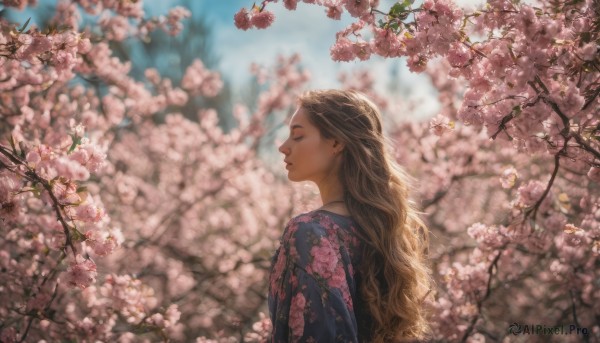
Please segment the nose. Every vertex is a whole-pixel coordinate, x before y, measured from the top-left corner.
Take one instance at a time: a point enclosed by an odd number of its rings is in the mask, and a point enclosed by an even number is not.
[[[278,151],[287,156],[288,154],[289,156],[289,149],[285,146],[285,142],[279,146]]]

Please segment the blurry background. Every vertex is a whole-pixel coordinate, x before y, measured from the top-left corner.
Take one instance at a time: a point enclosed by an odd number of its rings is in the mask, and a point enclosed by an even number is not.
[[[374,55],[370,60],[339,63],[332,61],[329,54],[329,48],[335,41],[335,33],[351,23],[351,18],[347,13],[343,13],[341,20],[335,21],[324,17],[322,7],[300,2],[295,13],[285,9],[282,3],[269,3],[267,8],[277,16],[270,29],[241,31],[234,26],[233,15],[243,7],[251,8],[253,2],[249,0],[231,0],[223,1],[201,0],[164,0],[144,2],[144,9],[149,16],[165,14],[170,8],[180,5],[192,11],[192,18],[184,20],[185,28],[179,36],[171,37],[161,31],[152,32],[152,41],[142,44],[136,39],[127,39],[117,51],[121,53],[120,58],[134,60],[132,75],[142,78],[144,69],[150,67],[157,68],[160,74],[171,78],[174,84],[178,84],[184,70],[194,58],[200,58],[209,68],[218,70],[227,83],[225,91],[217,101],[219,109],[225,109],[230,99],[244,101],[256,94],[255,86],[249,71],[250,63],[269,64],[280,54],[289,55],[299,52],[302,56],[302,64],[312,73],[310,88],[331,88],[339,86],[339,72],[350,72],[357,69],[368,70],[377,76],[375,87],[379,93],[396,97],[427,100],[418,102],[420,107],[410,116],[401,112],[394,114],[400,118],[413,119],[426,118],[436,113],[439,107],[435,99],[435,90],[430,84],[427,76],[411,73],[406,69],[404,59],[385,59]],[[24,22],[31,16],[31,22],[43,27],[53,14],[57,1],[51,0],[40,0],[36,8],[23,11],[7,10],[3,16],[17,22]],[[385,12],[394,1],[384,0],[379,7]],[[226,129],[233,123],[229,118],[222,118]],[[221,116],[226,112],[219,111]]]
[[[282,3],[267,3],[268,9],[276,15],[275,22],[266,30],[252,29],[245,32],[236,28],[233,21],[234,14],[242,8],[252,8],[252,0],[230,0],[224,1],[202,0],[165,0],[143,2],[147,16],[163,15],[175,6],[182,6],[192,11],[192,17],[184,21],[184,30],[174,38],[159,30],[152,32],[150,41],[144,42],[131,37],[119,43],[112,42],[111,47],[116,55],[124,61],[133,60],[131,76],[141,81],[146,68],[155,68],[163,77],[172,79],[174,85],[179,84],[185,70],[195,58],[201,59],[207,68],[220,72],[225,85],[217,97],[207,99],[199,97],[190,100],[182,112],[187,117],[196,121],[197,108],[210,107],[217,110],[221,126],[226,133],[235,126],[232,109],[234,103],[241,103],[251,106],[255,104],[260,87],[250,72],[250,64],[271,65],[278,55],[289,56],[295,53],[301,54],[301,65],[311,73],[309,88],[331,88],[340,87],[340,74],[350,75],[357,71],[368,71],[374,81],[373,90],[383,98],[392,100],[397,105],[384,110],[386,121],[416,121],[429,118],[437,114],[440,109],[436,91],[427,75],[412,73],[407,69],[405,58],[386,59],[374,55],[367,61],[333,62],[328,51],[335,41],[335,34],[350,24],[352,18],[344,11],[341,20],[331,20],[323,15],[324,7],[299,2],[295,13],[284,8]],[[20,12],[12,9],[4,11],[3,16],[12,21],[24,22],[31,17],[31,22],[43,28],[54,13],[58,1],[50,0],[40,0],[37,7]],[[262,141],[261,155],[269,160],[279,158],[277,150],[266,148],[270,144],[277,144],[287,136],[287,130],[276,129],[270,140]],[[386,12],[395,2],[391,0],[381,0],[379,8]],[[481,2],[476,0],[461,0],[457,4],[472,5]],[[162,122],[166,113],[158,113],[155,120]],[[82,27],[88,18],[83,17]],[[282,123],[273,123],[281,128]]]

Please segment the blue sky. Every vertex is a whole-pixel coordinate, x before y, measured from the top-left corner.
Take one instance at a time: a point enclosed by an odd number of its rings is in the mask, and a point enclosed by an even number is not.
[[[276,18],[274,24],[266,30],[253,29],[246,31],[238,30],[233,23],[233,15],[242,7],[250,8],[253,2],[249,0],[229,0],[215,1],[206,0],[197,2],[199,8],[192,8],[192,11],[200,10],[210,22],[214,24],[214,46],[221,58],[220,63],[221,69],[234,84],[234,91],[236,85],[242,85],[249,76],[249,63],[269,64],[273,62],[278,54],[290,55],[296,52],[301,53],[303,63],[312,74],[310,88],[331,88],[340,86],[337,77],[340,72],[355,69],[370,69],[377,78],[376,89],[385,93],[390,80],[391,69],[395,64],[399,72],[399,81],[404,92],[401,96],[416,100],[420,105],[419,117],[426,117],[435,114],[439,107],[433,90],[426,75],[411,74],[406,68],[404,59],[385,59],[374,56],[370,61],[336,62],[332,61],[329,54],[329,47],[335,43],[335,33],[352,23],[352,18],[345,13],[339,21],[331,20],[325,16],[325,7],[299,2],[296,11],[290,11],[284,8],[282,2],[268,4],[268,8],[275,13]],[[381,9],[388,9],[392,1],[381,1]]]
[[[233,16],[242,7],[251,8],[253,0],[196,0],[197,7],[191,11],[200,11],[214,26],[214,46],[221,58],[220,63],[221,69],[233,83],[234,87],[240,87],[250,75],[248,70],[250,63],[269,64],[273,62],[278,54],[289,55],[296,52],[301,53],[303,63],[310,71],[312,75],[311,88],[327,88],[338,87],[337,75],[342,71],[349,71],[353,69],[370,69],[377,79],[376,88],[383,93],[387,92],[387,86],[390,82],[391,70],[394,66],[399,70],[397,76],[401,92],[389,96],[399,96],[417,104],[416,116],[403,119],[421,119],[437,114],[439,107],[434,90],[427,76],[409,72],[405,59],[384,59],[374,55],[369,61],[333,62],[329,54],[329,47],[335,43],[335,33],[350,24],[352,19],[346,12],[338,22],[325,17],[325,7],[299,2],[296,11],[290,11],[284,8],[282,1],[268,4],[268,8],[275,13],[276,18],[274,24],[266,30],[253,29],[246,31],[238,30],[233,23]],[[379,8],[386,12],[396,1],[381,0]],[[456,2],[467,6],[484,1],[477,0],[461,0]]]

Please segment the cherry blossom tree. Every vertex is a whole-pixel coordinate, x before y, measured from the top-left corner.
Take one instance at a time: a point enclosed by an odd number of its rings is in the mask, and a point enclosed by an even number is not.
[[[411,0],[397,2],[388,9],[381,10],[377,0],[357,0],[287,1],[282,4],[291,12],[302,2],[324,7],[326,16],[337,21],[345,11],[356,20],[345,29],[336,33],[336,41],[329,51],[334,61],[368,60],[373,54],[388,58],[405,58],[411,72],[427,72],[438,90],[443,111],[428,123],[402,124],[394,129],[396,157],[419,179],[418,195],[436,239],[432,246],[432,258],[440,288],[432,304],[435,341],[477,341],[510,339],[508,327],[513,323],[585,327],[588,335],[568,336],[572,341],[600,339],[599,280],[600,230],[598,213],[600,184],[600,5],[594,0],[576,2],[546,1],[527,2],[490,0],[473,10],[462,9],[449,0],[426,0],[416,6]],[[266,0],[248,10],[243,8],[233,18],[239,29],[261,28],[277,19],[268,10],[279,1]]]
[[[276,231],[295,208],[282,206],[277,197],[295,197],[256,156],[256,147],[270,128],[262,124],[271,116],[289,113],[295,95],[308,79],[308,74],[297,67],[299,56],[280,59],[274,68],[255,68],[263,72],[263,87],[256,108],[249,109],[241,104],[234,106],[239,128],[223,134],[213,108],[198,108],[197,121],[189,120],[176,111],[194,97],[210,98],[218,95],[223,83],[218,73],[207,69],[200,59],[188,66],[180,85],[175,85],[152,68],[146,70],[144,81],[130,77],[131,61],[122,61],[113,55],[110,42],[144,38],[151,30],[161,29],[175,36],[189,12],[181,7],[172,8],[166,16],[146,19],[141,2],[87,1],[64,1],[59,4],[52,28],[39,28],[29,22],[18,24],[0,20],[1,77],[0,174],[1,257],[0,342],[49,341],[136,341],[140,339],[189,341],[204,335],[212,337],[234,335],[239,340],[260,328],[260,313],[266,290],[263,280],[277,235]],[[170,111],[162,125],[153,120],[154,113]],[[82,13],[97,18],[88,26],[80,26]],[[4,2],[19,9],[36,3]]]
[[[122,331],[150,330],[165,338],[169,327],[178,321],[180,314],[175,304],[159,308],[151,288],[133,276],[101,273],[102,279],[97,288],[93,287],[99,275],[96,260],[112,253],[124,240],[121,228],[111,224],[99,193],[93,190],[105,164],[110,143],[122,129],[126,111],[131,111],[130,121],[140,122],[155,109],[136,106],[136,100],[157,107],[167,105],[166,96],[158,100],[140,83],[126,76],[129,66],[112,57],[108,45],[111,40],[121,40],[130,35],[145,35],[149,29],[161,28],[175,35],[188,11],[175,7],[167,17],[144,19],[141,2],[65,2],[59,3],[53,27],[42,30],[27,22],[18,26],[3,19],[0,23],[2,98],[0,158],[0,187],[2,227],[3,235],[0,252],[2,259],[2,282],[0,340],[7,342],[43,339],[52,340],[76,339],[105,340]],[[100,80],[112,90],[108,95],[80,85],[72,85],[75,78]],[[100,17],[96,27],[79,29],[80,10]],[[16,1],[3,4],[21,9],[36,2]],[[126,323],[129,328],[119,328],[120,323]]]

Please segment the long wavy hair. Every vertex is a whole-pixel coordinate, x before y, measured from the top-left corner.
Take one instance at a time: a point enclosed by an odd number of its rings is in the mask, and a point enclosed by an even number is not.
[[[414,204],[409,198],[410,185],[413,179],[397,164],[390,154],[391,142],[383,135],[381,115],[376,105],[364,95],[356,91],[332,90],[313,90],[305,93],[299,97],[299,105],[306,110],[310,122],[318,128],[323,138],[333,138],[345,144],[339,176],[344,190],[345,205],[361,229],[361,237],[366,243],[359,269],[361,280],[360,295],[372,319],[371,327],[367,328],[372,342],[394,342],[425,339],[430,332],[426,305],[422,304],[433,284],[430,268],[427,262],[428,248],[428,230]]]

